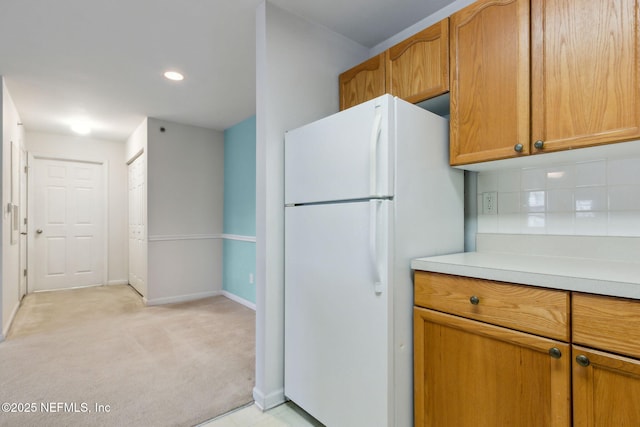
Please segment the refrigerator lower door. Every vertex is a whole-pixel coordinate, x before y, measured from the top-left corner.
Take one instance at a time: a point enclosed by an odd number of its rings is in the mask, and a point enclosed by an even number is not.
[[[366,426],[371,427],[392,425],[390,411],[393,387],[390,339],[390,297],[388,277],[389,218],[392,202],[377,200],[351,203],[285,207],[285,395],[327,426],[336,427]]]

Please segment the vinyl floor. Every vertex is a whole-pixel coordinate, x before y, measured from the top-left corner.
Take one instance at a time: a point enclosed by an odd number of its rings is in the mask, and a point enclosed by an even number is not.
[[[291,402],[288,402],[269,410],[263,413],[256,405],[246,406],[216,419],[200,425],[199,427],[323,427],[323,425],[304,412],[304,411]]]

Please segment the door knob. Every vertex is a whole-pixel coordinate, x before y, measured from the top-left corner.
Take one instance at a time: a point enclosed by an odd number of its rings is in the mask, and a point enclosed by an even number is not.
[[[576,357],[576,361],[580,366],[585,367],[589,366],[590,365],[590,361],[588,357],[584,355],[579,355]]]
[[[551,357],[556,359],[560,359],[562,355],[561,350],[556,347],[551,347],[548,352]]]
[[[41,229],[37,229],[36,232],[38,234],[42,234],[43,232],[43,230]]]

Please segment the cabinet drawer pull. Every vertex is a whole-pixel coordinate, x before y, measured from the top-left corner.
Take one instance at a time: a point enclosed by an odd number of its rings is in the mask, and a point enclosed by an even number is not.
[[[524,147],[523,144],[519,143],[518,143],[514,146],[514,150],[519,153],[521,153],[522,152]]]
[[[534,142],[534,147],[537,149],[542,149],[544,146],[544,142],[542,140],[538,140]]]
[[[477,296],[473,295],[475,296],[471,296],[469,300],[472,305],[478,305],[480,301],[480,300]]]
[[[556,347],[553,347],[549,349],[549,354],[552,358],[559,359],[561,358],[562,354],[560,350]]]
[[[578,355],[576,358],[576,362],[581,366],[586,367],[590,365],[590,361],[588,357],[584,355]]]

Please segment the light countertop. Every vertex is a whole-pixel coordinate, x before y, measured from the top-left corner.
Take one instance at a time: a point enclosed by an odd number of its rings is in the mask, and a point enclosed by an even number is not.
[[[507,282],[551,288],[630,298],[640,299],[640,262],[623,262],[582,258],[537,256],[495,252],[466,252],[462,253],[415,259],[411,262],[412,269]]]

